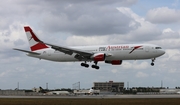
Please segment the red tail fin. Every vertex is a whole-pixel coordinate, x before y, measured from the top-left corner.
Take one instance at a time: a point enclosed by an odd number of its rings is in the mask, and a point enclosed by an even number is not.
[[[36,35],[33,31],[29,26],[25,26],[24,29],[26,33],[29,43],[31,51],[34,51],[42,49],[49,48],[46,44],[42,43],[40,42],[42,42]]]

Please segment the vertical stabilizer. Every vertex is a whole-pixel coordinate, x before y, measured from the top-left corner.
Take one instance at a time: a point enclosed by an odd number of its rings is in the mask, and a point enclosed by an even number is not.
[[[40,42],[42,42],[36,35],[33,31],[29,26],[25,26],[24,29],[26,33],[27,39],[28,39],[31,51],[41,50],[42,49],[49,48],[46,44],[42,43]]]

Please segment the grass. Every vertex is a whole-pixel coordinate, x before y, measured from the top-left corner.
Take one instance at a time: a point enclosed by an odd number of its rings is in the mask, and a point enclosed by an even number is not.
[[[88,99],[84,98],[80,99],[73,99],[53,98],[54,99],[50,98],[0,98],[0,105],[180,105],[180,100],[179,98],[161,99],[156,98],[154,99],[121,99]]]

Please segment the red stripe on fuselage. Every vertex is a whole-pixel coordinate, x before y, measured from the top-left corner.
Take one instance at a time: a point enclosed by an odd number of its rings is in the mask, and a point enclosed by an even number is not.
[[[133,52],[135,50],[143,46],[135,46],[131,52],[129,52],[129,54]]]

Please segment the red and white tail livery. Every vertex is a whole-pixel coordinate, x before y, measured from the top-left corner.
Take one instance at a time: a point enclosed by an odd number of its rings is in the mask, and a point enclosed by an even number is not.
[[[165,52],[160,46],[151,44],[126,44],[110,45],[106,45],[86,46],[81,46],[71,47],[56,45],[48,43],[45,42],[39,39],[38,37],[29,26],[25,26],[24,29],[26,33],[29,43],[31,51],[30,51],[14,48],[14,50],[16,50],[28,53],[27,55],[31,57],[33,57],[47,60],[59,62],[76,62],[74,61],[82,62],[81,66],[88,68],[89,66],[88,62],[93,62],[94,64],[90,67],[97,69],[99,69],[98,62],[104,62],[108,64],[117,65],[121,65],[124,59],[125,60],[137,60],[150,59],[152,60],[151,65],[154,66],[154,62],[156,58],[164,54]]]
[[[41,43],[34,40],[36,39],[37,41],[38,38],[30,27],[24,27],[24,29],[26,33],[27,39],[28,39],[31,51],[34,51],[43,49],[50,48],[48,46],[43,43]]]

